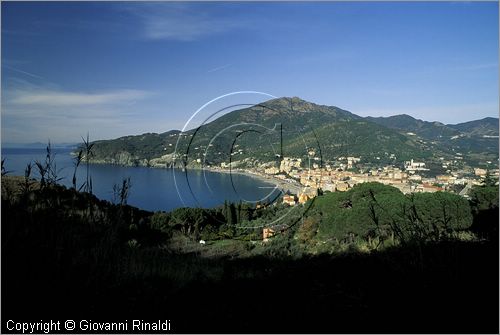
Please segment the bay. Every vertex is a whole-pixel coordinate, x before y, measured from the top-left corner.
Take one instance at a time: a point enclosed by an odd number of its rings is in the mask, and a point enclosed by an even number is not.
[[[271,201],[281,192],[272,185],[246,175],[213,172],[205,170],[192,170],[182,171],[178,169],[162,169],[142,167],[129,167],[105,164],[89,164],[89,173],[92,179],[93,194],[102,200],[116,201],[113,189],[114,184],[120,186],[124,178],[130,178],[132,186],[128,200],[128,204],[147,210],[154,211],[162,210],[168,211],[181,207],[198,207],[209,208],[221,205],[226,201],[254,204],[258,201]],[[18,175],[23,176],[27,164],[37,160],[41,162],[45,160],[46,153],[44,149],[8,148],[2,148],[2,159],[5,159],[5,169],[9,171],[8,175]],[[53,149],[58,175],[61,179],[60,184],[71,187],[74,167],[71,149],[57,149]],[[86,180],[86,167],[83,162],[77,170],[77,185],[79,186]],[[39,178],[35,167],[32,176]]]

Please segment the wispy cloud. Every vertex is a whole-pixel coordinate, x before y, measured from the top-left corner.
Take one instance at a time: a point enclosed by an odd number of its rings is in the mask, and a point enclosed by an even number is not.
[[[231,66],[233,64],[225,64],[225,65],[214,68],[207,71],[207,73],[212,73],[217,71],[222,70]]]
[[[111,104],[116,103],[129,102],[146,97],[151,94],[149,92],[138,90],[124,90],[102,93],[80,93],[60,91],[49,91],[45,90],[37,91],[30,90],[26,91],[20,90],[13,91],[13,97],[10,103],[17,105],[59,106],[83,106],[88,105]]]
[[[152,92],[141,90],[126,89],[96,92],[77,92],[58,89],[51,86],[37,86],[32,84],[24,85],[20,81],[17,87],[2,91],[2,140],[14,142],[23,142],[36,141],[49,138],[54,141],[66,141],[77,140],[81,134],[90,131],[95,138],[105,138],[121,136],[124,131],[132,133],[131,128],[144,123],[144,105],[135,103],[140,102],[155,94]]]
[[[29,76],[33,78],[41,79],[45,79],[43,77],[26,71],[24,71],[20,69],[4,64],[2,64],[3,67],[12,71],[25,75]]]
[[[243,22],[234,18],[214,14],[197,5],[182,3],[155,3],[143,4],[133,6],[128,6],[127,11],[133,15],[137,16],[141,21],[144,37],[148,39],[157,40],[167,40],[190,41],[197,40],[204,37],[233,30],[244,26]]]

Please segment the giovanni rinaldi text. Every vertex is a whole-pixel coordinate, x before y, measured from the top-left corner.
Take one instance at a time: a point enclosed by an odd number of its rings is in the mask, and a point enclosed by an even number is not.
[[[70,331],[85,332],[129,332],[165,332],[171,330],[171,324],[170,320],[158,320],[154,321],[136,320],[127,320],[119,322],[105,322],[89,320],[72,320],[56,321],[52,320],[46,321],[41,320],[38,322],[21,322],[13,320],[7,320],[5,326],[9,332],[27,334],[32,334],[60,332]]]

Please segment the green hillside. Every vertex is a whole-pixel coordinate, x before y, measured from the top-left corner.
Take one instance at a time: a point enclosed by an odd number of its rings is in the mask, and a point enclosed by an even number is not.
[[[417,120],[407,115],[401,115],[385,118],[363,118],[337,107],[318,105],[296,98],[285,98],[271,100],[246,108],[230,112],[196,129],[192,129],[184,133],[174,130],[160,134],[150,133],[134,136],[126,136],[114,140],[96,141],[94,146],[95,162],[128,165],[157,166],[206,165],[219,165],[223,162],[238,162],[247,167],[277,160],[282,151],[284,156],[307,157],[310,151],[314,151],[317,158],[321,152],[323,161],[333,161],[339,157],[351,156],[362,157],[363,162],[376,163],[401,162],[408,159],[422,159],[436,156],[452,158],[456,152],[468,154],[475,159],[488,159],[493,160],[498,157],[498,140],[490,137],[478,136],[480,129],[488,129],[488,134],[492,134],[494,120],[484,120],[453,126]]]
[[[488,161],[493,161],[498,159],[498,152],[499,148],[498,144],[499,122],[498,118],[486,118],[458,124],[443,124],[439,122],[429,122],[416,119],[408,115],[398,115],[387,117],[367,117],[367,119],[378,124],[398,131],[405,134],[414,133],[414,137],[424,141],[430,141],[434,150],[439,150],[454,155],[458,153],[464,156],[464,159],[473,162]]]
[[[397,133],[390,129],[361,119],[357,120],[342,121],[324,125],[311,132],[307,133],[304,137],[312,138],[315,134],[319,140],[323,157],[326,160],[331,160],[343,156],[352,156],[361,157],[363,161],[383,161],[387,162],[392,153],[397,161],[407,160],[413,158],[426,158],[431,156],[431,150],[410,137]],[[301,140],[295,140],[285,147],[286,151],[296,155],[300,152]]]
[[[158,157],[173,152],[180,131],[173,130],[160,134],[154,133],[150,133],[134,136],[127,136],[112,140],[107,140],[95,141],[93,149],[94,153],[94,162],[103,163],[107,163],[125,165],[147,165],[152,158]]]
[[[430,140],[438,139],[444,137],[450,137],[459,134],[459,131],[439,122],[430,122],[417,119],[405,114],[386,117],[368,117],[365,119],[383,126],[403,132],[412,132],[423,138]]]
[[[499,119],[497,118],[488,117],[478,120],[471,121],[454,125],[448,125],[448,126],[468,135],[479,136],[499,136]]]

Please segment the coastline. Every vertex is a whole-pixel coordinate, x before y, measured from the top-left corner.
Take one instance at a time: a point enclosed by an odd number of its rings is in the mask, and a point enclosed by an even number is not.
[[[244,175],[248,177],[253,178],[266,183],[276,186],[284,192],[284,193],[289,192],[297,195],[302,192],[305,187],[301,185],[297,185],[296,183],[291,183],[274,177],[270,175],[269,176],[265,176],[255,172],[248,170],[234,169],[230,171],[226,169],[214,168],[210,168],[207,167],[199,170],[206,170],[212,172],[229,174],[230,173]]]
[[[283,191],[283,193],[289,192],[298,195],[304,190],[305,186],[301,185],[297,183],[291,183],[275,177],[270,175],[263,175],[257,172],[251,170],[233,169],[231,171],[228,169],[224,169],[217,167],[203,167],[195,165],[188,168],[193,171],[207,171],[217,173],[223,173],[228,174],[230,173],[243,175],[260,181],[271,185],[276,186]],[[182,168],[176,167],[172,167],[150,166],[139,165],[138,167],[142,167],[158,169],[175,169],[182,170]],[[117,165],[121,165],[107,162],[99,161],[95,161],[90,163],[91,164],[101,165],[102,164]],[[122,165],[125,166],[134,167],[129,165]]]
[[[243,175],[260,181],[266,183],[270,185],[276,186],[283,191],[283,193],[289,192],[298,195],[304,190],[305,186],[295,183],[288,182],[284,180],[275,177],[271,175],[263,175],[260,173],[250,170],[245,169],[245,170],[236,168],[229,171],[229,169],[223,169],[219,167],[202,167],[197,165],[193,165],[188,168],[189,170],[196,171],[206,171],[218,173],[224,173],[228,174],[231,173]],[[182,168],[178,167],[149,166],[141,165],[137,165],[140,167],[144,167],[154,169],[175,169],[182,170]],[[91,164],[102,164],[117,165],[128,166],[132,167],[134,166],[125,164],[125,165],[113,163],[102,161],[97,160],[90,163]]]

